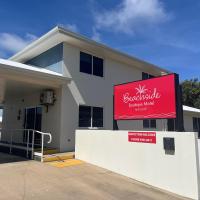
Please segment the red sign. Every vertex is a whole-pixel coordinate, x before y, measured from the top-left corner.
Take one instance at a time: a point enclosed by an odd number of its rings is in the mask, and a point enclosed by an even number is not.
[[[156,132],[128,132],[128,141],[131,142],[146,143],[152,143],[156,144]]]
[[[138,81],[133,82],[114,86],[114,120],[139,119],[157,119],[172,118],[176,118],[176,103],[175,80],[175,74],[165,75],[167,76],[158,77],[146,80]]]

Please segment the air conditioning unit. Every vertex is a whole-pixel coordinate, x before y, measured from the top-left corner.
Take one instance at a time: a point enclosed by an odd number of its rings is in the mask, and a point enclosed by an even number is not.
[[[40,102],[42,105],[46,105],[46,106],[50,105],[54,105],[55,101],[56,101],[55,94],[53,90],[45,90],[41,93],[40,98]]]

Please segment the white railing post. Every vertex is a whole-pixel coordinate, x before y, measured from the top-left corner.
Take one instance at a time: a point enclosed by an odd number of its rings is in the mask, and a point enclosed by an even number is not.
[[[32,160],[34,157],[34,146],[35,134],[35,130],[32,130]]]
[[[43,158],[44,148],[44,134],[41,135],[42,137],[41,143],[42,141],[41,148],[41,162],[43,162]]]
[[[27,136],[27,145],[26,156],[28,159],[29,153],[29,131],[28,129]]]

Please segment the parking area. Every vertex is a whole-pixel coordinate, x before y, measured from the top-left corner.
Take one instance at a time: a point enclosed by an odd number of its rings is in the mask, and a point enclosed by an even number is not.
[[[23,160],[18,162],[20,158],[0,153],[1,160],[6,157],[10,162],[1,162],[0,167],[0,200],[8,200],[6,199],[15,200],[79,200],[119,200],[123,199],[130,200],[128,199],[145,200],[181,200],[185,199],[156,189],[140,183],[128,178],[98,167],[85,163],[81,163],[76,165],[60,168],[44,163]],[[14,162],[11,162],[12,158]]]

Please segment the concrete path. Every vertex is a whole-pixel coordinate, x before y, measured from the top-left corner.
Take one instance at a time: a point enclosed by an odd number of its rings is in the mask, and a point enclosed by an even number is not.
[[[55,167],[47,164],[34,161],[23,161],[19,162],[0,164],[0,200],[123,200],[181,200],[182,198],[160,191],[123,176],[119,175],[98,167],[85,163],[79,165],[60,168]],[[6,154],[0,154],[0,158],[10,156]],[[12,158],[15,160],[17,157],[10,157],[9,162]]]

